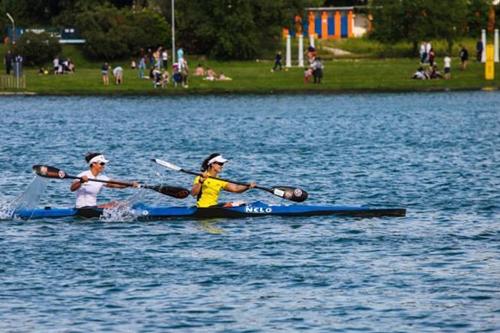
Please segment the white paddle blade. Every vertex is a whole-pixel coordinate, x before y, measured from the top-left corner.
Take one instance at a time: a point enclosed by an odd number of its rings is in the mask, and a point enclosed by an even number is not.
[[[180,171],[183,169],[178,166],[169,162],[159,159],[152,159],[154,162],[160,165],[173,170],[176,171]]]

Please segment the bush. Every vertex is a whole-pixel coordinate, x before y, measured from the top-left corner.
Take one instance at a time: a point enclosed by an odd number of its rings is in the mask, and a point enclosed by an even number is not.
[[[17,50],[24,57],[24,62],[28,65],[42,66],[50,61],[62,51],[58,39],[45,32],[41,33],[25,32],[17,42]]]
[[[132,12],[126,9],[121,10],[108,6],[102,6],[90,11],[85,11],[78,15],[76,19],[76,25],[82,33],[82,37],[86,38],[86,43],[83,48],[85,54],[92,59],[102,59],[111,60],[127,58],[136,53],[142,48],[147,47],[154,47],[165,44],[170,38],[169,27],[164,18],[157,13],[147,10],[139,12]]]

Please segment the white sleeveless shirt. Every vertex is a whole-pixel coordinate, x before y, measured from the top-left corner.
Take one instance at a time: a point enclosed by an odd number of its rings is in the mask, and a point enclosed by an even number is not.
[[[105,185],[104,183],[88,181],[88,182],[81,184],[81,186],[76,192],[76,208],[79,208],[89,206],[97,206],[97,195],[101,189]],[[87,176],[89,179],[110,180],[110,178],[104,175],[99,175],[96,177],[92,174],[90,170],[88,170],[76,175],[79,177]]]

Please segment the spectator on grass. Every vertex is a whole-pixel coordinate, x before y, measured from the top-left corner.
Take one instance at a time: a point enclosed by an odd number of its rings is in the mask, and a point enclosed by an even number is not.
[[[157,88],[161,86],[162,74],[158,66],[157,66],[153,69],[152,73],[153,79],[153,84],[154,88]]]
[[[429,61],[429,57],[432,47],[432,46],[431,42],[427,41],[425,44],[426,60],[427,64]]]
[[[11,51],[12,50],[8,50],[6,54],[5,53],[4,62],[7,76],[8,74],[9,76],[12,69],[12,64],[14,57]]]
[[[196,67],[194,75],[197,76],[203,76],[205,75],[205,71],[202,65],[200,64],[199,63],[197,67]]]
[[[224,81],[230,81],[233,79],[230,77],[225,76],[223,72],[221,72],[217,80]]]
[[[461,62],[461,70],[465,70],[467,66],[469,56],[468,51],[465,47],[465,46],[462,45],[460,50],[459,55]]]
[[[436,65],[429,67],[429,72],[428,77],[431,79],[438,79],[443,78],[442,74],[439,71]]]
[[[273,72],[277,70],[279,68],[280,72],[282,69],[282,65],[281,60],[282,62],[282,56],[281,51],[278,51],[276,55],[275,56],[275,60],[274,65],[272,71]]]
[[[144,78],[144,74],[146,67],[146,60],[145,56],[140,56],[138,68],[138,75],[140,79]]]
[[[414,74],[413,73],[412,79],[423,80],[429,79],[428,78],[427,74],[422,66],[420,66]]]
[[[54,74],[58,74],[59,70],[59,63],[60,61],[58,56],[56,56],[53,60],[53,68]]]
[[[484,50],[483,44],[481,40],[478,40],[476,44],[476,58],[477,62],[481,62],[482,60],[483,48]]]
[[[432,67],[433,65],[434,67],[435,61],[435,56],[436,56],[435,52],[433,48],[431,48],[428,54],[429,65]]]
[[[451,59],[447,54],[444,59],[444,77],[447,81],[448,80],[451,78]]]
[[[174,63],[173,66],[173,72],[172,77],[173,75],[173,80],[174,86],[178,86],[177,85],[182,83],[182,76],[179,70],[179,67],[177,63]]]
[[[321,83],[321,80],[323,76],[323,71],[324,67],[321,61],[321,59],[320,57],[316,57],[311,65],[311,67],[313,71],[314,83],[319,84]]]
[[[161,68],[168,68],[168,53],[166,49],[162,49],[161,56],[162,61],[161,66]]]
[[[109,85],[109,64],[106,62],[102,65],[101,70],[102,80],[104,85],[107,86]]]
[[[215,71],[211,68],[207,68],[206,74],[206,78],[205,76],[204,80],[213,81],[216,79],[216,75]]]
[[[426,48],[426,44],[423,40],[420,46],[419,52],[420,56],[420,63],[423,64],[426,62],[427,57]]]
[[[180,71],[182,78],[182,85],[184,88],[188,88],[188,81],[189,69],[187,61],[184,57],[179,59],[180,66]]]
[[[312,46],[310,46],[308,47],[307,56],[309,64],[313,64],[312,63],[316,57],[316,51],[314,47]]]
[[[114,68],[112,72],[115,79],[115,84],[117,85],[121,85],[123,82],[123,68],[120,66],[118,66]]]
[[[313,75],[313,69],[310,67],[306,68],[305,67],[304,74],[304,83],[309,83],[311,79],[311,78]]]

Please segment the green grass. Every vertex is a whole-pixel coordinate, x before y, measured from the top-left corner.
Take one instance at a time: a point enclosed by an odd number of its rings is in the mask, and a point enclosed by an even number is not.
[[[272,61],[218,62],[192,57],[188,59],[193,73],[196,64],[201,63],[206,67],[212,67],[217,73],[224,72],[226,76],[232,77],[233,81],[206,81],[192,75],[189,78],[189,88],[175,87],[171,85],[164,89],[154,89],[151,81],[138,78],[137,71],[129,69],[129,62],[117,62],[112,65],[122,65],[125,69],[123,86],[116,86],[112,83],[108,86],[103,86],[100,73],[101,62],[80,61],[78,49],[65,47],[64,52],[75,60],[77,71],[73,74],[59,76],[53,75],[38,75],[35,69],[26,69],[27,91],[42,94],[67,95],[111,95],[120,94],[143,95],[249,93],[267,94],[272,93],[360,92],[369,91],[421,91],[444,90],[463,90],[480,89],[484,87],[500,88],[500,66],[496,65],[496,79],[492,81],[484,81],[484,65],[471,61],[466,71],[460,71],[458,58],[452,58],[452,80],[431,80],[421,81],[409,79],[419,65],[417,60],[408,58],[374,59],[370,58],[326,60],[323,82],[321,85],[303,84],[303,69],[295,67],[287,71],[271,72]],[[442,57],[438,57],[438,63],[442,68]]]

